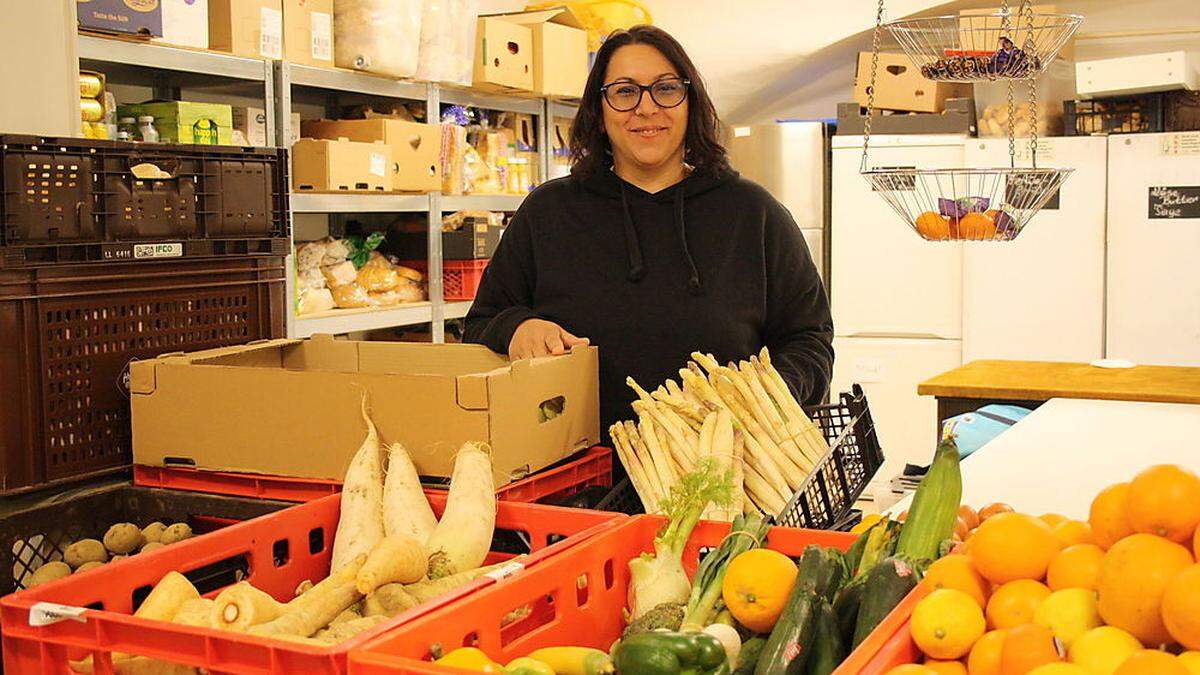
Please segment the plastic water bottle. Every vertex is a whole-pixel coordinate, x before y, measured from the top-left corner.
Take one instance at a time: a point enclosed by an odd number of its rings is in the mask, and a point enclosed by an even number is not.
[[[153,125],[154,119],[152,116],[140,116],[138,119],[140,136],[143,142],[154,143],[159,142],[159,134]]]

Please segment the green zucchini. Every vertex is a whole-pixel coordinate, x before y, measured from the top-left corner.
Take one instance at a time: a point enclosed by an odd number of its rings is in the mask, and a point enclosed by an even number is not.
[[[797,577],[785,606],[766,642],[754,670],[754,675],[795,675],[802,674],[815,631],[814,613],[820,598],[825,597],[830,586],[840,583],[841,564],[824,549],[818,546],[808,546],[800,561]]]
[[[948,435],[938,444],[932,464],[916,491],[896,547],[896,554],[912,561],[924,560],[931,561],[938,557],[940,544],[952,536],[960,504],[962,489],[959,451],[952,435]]]
[[[838,666],[847,655],[837,623],[837,618],[829,602],[820,599],[817,606],[815,635],[812,647],[806,667],[806,675],[830,675]]]
[[[836,596],[833,608],[837,621],[840,636],[844,644],[850,644],[853,640],[859,609],[863,598],[865,585],[865,577],[859,577],[852,580],[842,588]]]
[[[732,675],[753,675],[756,666],[759,660],[767,641],[766,637],[758,636],[754,636],[744,642],[739,653],[736,665],[733,671]]]
[[[853,638],[852,646],[856,648],[913,589],[919,581],[918,571],[901,557],[892,557],[883,560],[868,573],[864,586]]]

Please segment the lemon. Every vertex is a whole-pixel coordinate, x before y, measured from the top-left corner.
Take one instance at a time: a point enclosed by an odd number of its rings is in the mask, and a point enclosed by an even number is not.
[[[1069,661],[1088,669],[1097,675],[1111,675],[1125,659],[1142,649],[1141,643],[1130,633],[1112,626],[1102,626],[1089,630],[1077,638],[1069,649]]]
[[[969,595],[959,590],[942,588],[934,591],[915,606],[911,619],[911,635],[922,652],[932,659],[945,660],[954,660],[966,655],[974,644],[985,633],[986,625],[982,609]]]
[[[1037,667],[1027,673],[1027,675],[1092,675],[1091,671],[1079,665],[1068,663],[1049,663]]]
[[[467,670],[489,673],[503,673],[503,666],[493,661],[488,655],[478,648],[468,647],[462,647],[449,652],[435,662],[441,665]]]
[[[1200,651],[1188,651],[1179,655],[1178,662],[1188,671],[1189,675],[1200,675]]]
[[[1069,649],[1075,640],[1089,630],[1103,625],[1098,610],[1097,592],[1080,588],[1071,588],[1053,592],[1040,603],[1034,613],[1034,622],[1050,629],[1059,640]]]

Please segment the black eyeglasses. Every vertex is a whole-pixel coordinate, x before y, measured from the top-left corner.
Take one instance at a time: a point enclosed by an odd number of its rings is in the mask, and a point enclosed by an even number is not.
[[[656,105],[663,108],[674,108],[683,103],[687,96],[690,81],[682,78],[668,78],[659,80],[649,85],[642,85],[632,82],[622,81],[603,86],[600,90],[609,106],[617,112],[625,112],[633,110],[640,104],[644,93],[648,92]]]

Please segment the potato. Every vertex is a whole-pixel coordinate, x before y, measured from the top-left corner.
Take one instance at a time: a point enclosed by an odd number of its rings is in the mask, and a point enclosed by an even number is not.
[[[159,542],[165,545],[169,545],[192,537],[192,531],[189,525],[185,523],[177,523],[167,527],[163,532]]]
[[[161,522],[155,521],[148,525],[142,529],[142,534],[146,542],[159,542],[163,533],[167,526]]]
[[[145,542],[144,534],[133,523],[121,523],[111,526],[104,537],[103,544],[112,554],[128,554],[142,546]]]
[[[71,574],[71,568],[66,563],[59,561],[45,563],[35,571],[27,584],[28,589],[48,582],[63,578]]]
[[[107,562],[109,557],[107,551],[102,543],[95,539],[83,539],[68,546],[64,553],[64,560],[67,564],[76,569],[87,562]]]
[[[75,573],[81,573],[98,567],[102,567],[105,563],[94,561],[85,563],[75,570]]]
[[[164,547],[166,545],[161,542],[156,541],[154,542],[149,542],[142,546],[140,553],[147,553]]]

